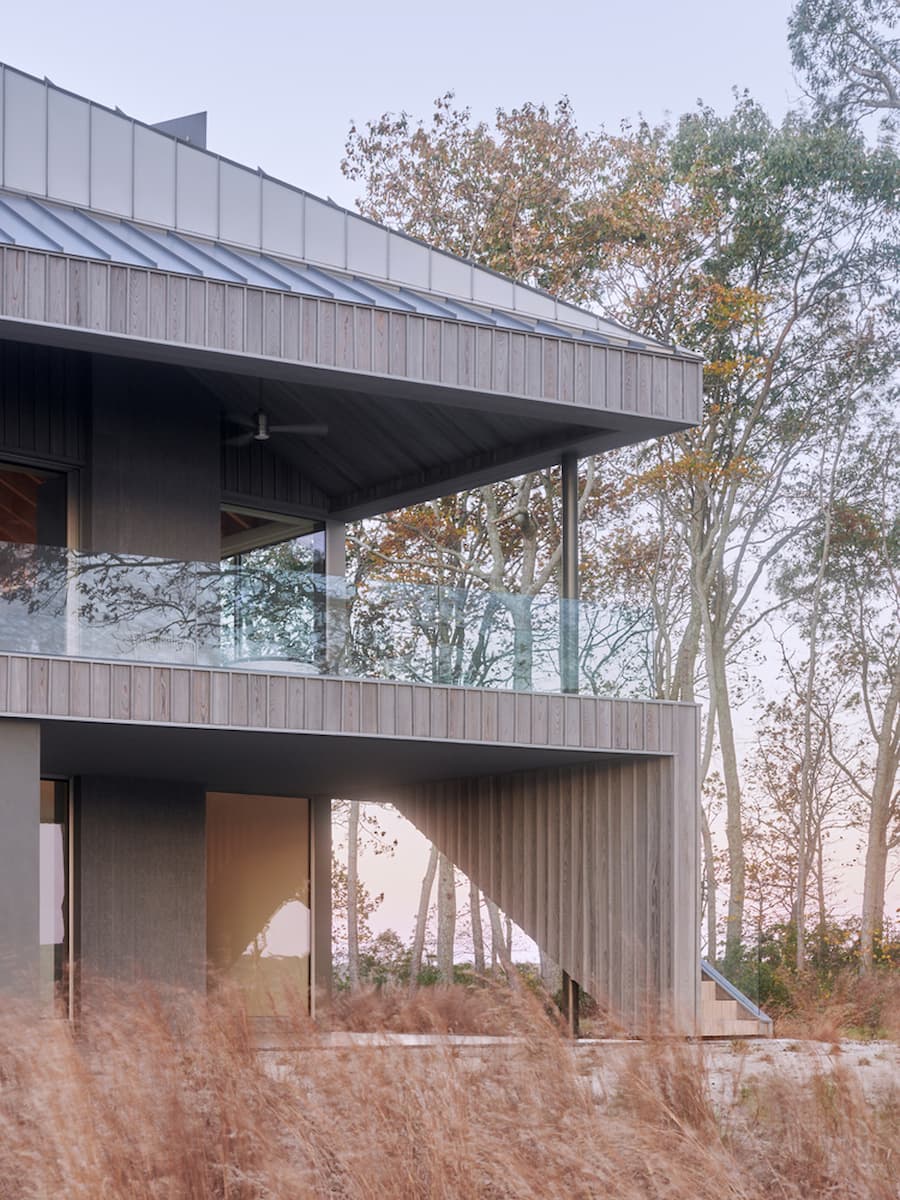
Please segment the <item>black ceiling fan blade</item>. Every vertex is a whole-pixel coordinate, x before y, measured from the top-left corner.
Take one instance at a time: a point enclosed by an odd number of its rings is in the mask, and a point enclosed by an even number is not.
[[[229,424],[236,425],[243,428],[256,430],[256,420],[243,413],[225,413],[223,416],[224,421]]]
[[[269,425],[270,432],[304,434],[308,436],[324,436],[328,434],[328,425],[323,423],[308,423],[304,424],[275,424]]]
[[[242,434],[226,439],[225,440],[225,445],[238,446],[248,445],[255,440],[255,435],[252,431],[246,434]]]

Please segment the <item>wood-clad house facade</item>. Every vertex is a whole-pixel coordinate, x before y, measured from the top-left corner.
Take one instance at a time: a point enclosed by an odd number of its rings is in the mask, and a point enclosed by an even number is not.
[[[408,677],[381,646],[391,634],[379,609],[381,658],[348,657],[348,592],[282,575],[270,592],[248,591],[246,554],[293,536],[316,538],[312,561],[323,578],[343,576],[343,523],[688,427],[700,419],[701,363],[694,357],[388,230],[175,136],[0,66],[0,986],[65,988],[65,1008],[99,976],[202,988],[211,960],[243,972],[248,933],[259,954],[279,958],[274,920],[289,903],[309,915],[303,985],[321,997],[330,987],[330,800],[385,798],[396,805],[579,984],[634,1024],[665,1013],[691,1032],[699,1015],[697,713],[693,706],[583,694],[563,681],[466,686],[441,678]],[[295,651],[301,634],[319,647],[318,657]],[[46,850],[56,867],[46,879],[37,868]]]

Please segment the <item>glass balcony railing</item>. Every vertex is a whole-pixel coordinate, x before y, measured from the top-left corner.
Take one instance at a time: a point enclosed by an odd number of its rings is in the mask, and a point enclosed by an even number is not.
[[[0,542],[0,651],[153,663],[329,675],[542,692],[575,691],[607,695],[650,695],[653,632],[647,612],[580,601],[563,602],[549,593],[531,597],[472,587],[454,587],[370,577],[354,581],[323,576],[287,556],[251,555],[218,563],[189,563],[133,556],[86,553]]]

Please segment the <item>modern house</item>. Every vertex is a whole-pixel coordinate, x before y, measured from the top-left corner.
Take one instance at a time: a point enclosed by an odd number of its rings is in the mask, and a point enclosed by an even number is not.
[[[695,1032],[699,1019],[697,712],[693,706],[591,693],[585,688],[585,611],[578,602],[577,458],[689,427],[701,417],[701,362],[693,356],[378,225],[206,149],[203,114],[153,127],[4,66],[0,70],[0,987],[40,987],[48,1005],[66,1013],[97,978],[149,980],[204,989],[210,973],[230,975],[251,988],[322,997],[331,983],[330,800],[389,798],[580,985],[635,1024],[660,1011]],[[492,644],[491,672],[478,687],[455,683],[444,656],[410,651],[410,617],[446,603],[438,588],[399,583],[362,593],[345,579],[345,523],[562,462],[564,556],[560,593],[533,613],[524,673],[513,598],[487,592],[464,597],[468,625]]]

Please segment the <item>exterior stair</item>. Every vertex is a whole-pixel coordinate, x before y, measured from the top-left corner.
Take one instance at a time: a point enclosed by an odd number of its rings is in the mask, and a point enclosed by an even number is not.
[[[772,1037],[774,1021],[731,983],[709,961],[701,960],[701,1036],[705,1038]]]

